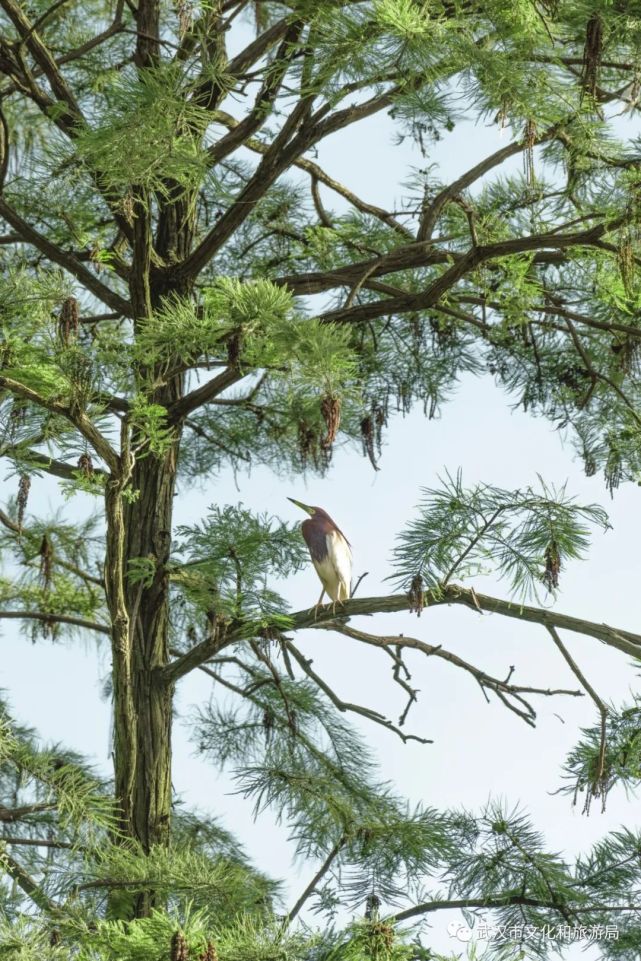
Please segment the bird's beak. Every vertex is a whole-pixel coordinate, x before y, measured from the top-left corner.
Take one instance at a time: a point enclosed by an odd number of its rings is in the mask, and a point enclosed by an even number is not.
[[[286,498],[311,516],[313,513],[313,509],[309,506],[292,498]]]

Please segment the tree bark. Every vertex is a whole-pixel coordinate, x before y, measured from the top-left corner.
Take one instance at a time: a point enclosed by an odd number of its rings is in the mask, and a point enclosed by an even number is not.
[[[180,423],[172,425],[173,437],[170,447],[159,454],[153,453],[124,418],[121,448],[122,476],[119,485],[113,483],[107,504],[110,549],[107,560],[108,594],[112,624],[115,730],[114,755],[116,794],[120,807],[120,832],[138,843],[144,852],[169,842],[172,799],[171,774],[172,756],[171,741],[174,683],[163,673],[169,661],[169,570],[174,501],[181,428]],[[173,285],[170,272],[153,267],[149,198],[136,198],[133,263],[130,281],[130,293],[135,318],[149,317],[168,294],[190,295],[189,287]],[[161,253],[170,258],[190,243],[193,222],[179,201],[159,212]],[[184,395],[183,375],[163,383],[162,370],[139,370],[139,385],[149,402],[168,408]],[[157,901],[152,890],[133,900],[120,900],[116,913],[146,916]],[[132,576],[131,562],[140,559],[149,562],[149,573],[140,580]],[[152,382],[162,384],[150,392],[146,386]]]

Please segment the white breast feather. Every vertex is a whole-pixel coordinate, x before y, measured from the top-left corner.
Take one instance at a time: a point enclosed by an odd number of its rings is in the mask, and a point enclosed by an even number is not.
[[[342,601],[350,598],[351,588],[352,557],[350,548],[345,539],[337,531],[331,531],[326,537],[328,555],[322,562],[314,561],[315,568],[327,593],[333,601]]]

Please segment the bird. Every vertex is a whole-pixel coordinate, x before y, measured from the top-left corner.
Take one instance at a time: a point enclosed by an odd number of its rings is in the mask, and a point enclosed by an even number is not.
[[[316,609],[321,605],[326,592],[333,602],[333,612],[335,613],[337,603],[342,603],[350,597],[351,591],[352,557],[350,544],[341,531],[326,511],[320,507],[310,506],[291,498],[287,499],[311,516],[303,522],[300,529],[309,550],[312,561],[323,587]]]

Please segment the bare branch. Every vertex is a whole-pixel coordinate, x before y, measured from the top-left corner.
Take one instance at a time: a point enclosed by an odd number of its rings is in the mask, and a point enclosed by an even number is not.
[[[12,823],[23,820],[34,814],[38,814],[55,810],[56,805],[49,802],[43,802],[11,808],[7,808],[0,804],[0,822],[8,823]]]
[[[336,620],[326,625],[326,629],[336,631],[354,639],[379,648],[388,649],[392,646],[415,649],[428,656],[433,656],[441,658],[471,674],[484,692],[493,691],[503,703],[527,723],[533,726],[537,714],[522,694],[527,693],[549,696],[557,695],[582,696],[580,691],[561,689],[542,689],[518,686],[491,676],[453,653],[443,649],[441,645],[431,645],[414,638],[403,635],[393,636],[378,636],[356,630]]]
[[[332,848],[328,854],[325,860],[298,899],[292,908],[284,918],[284,924],[288,925],[298,914],[308,899],[313,893],[322,879],[327,873],[338,855],[346,843],[346,837],[341,837]]]
[[[355,713],[391,731],[401,738],[403,742],[413,740],[423,744],[434,743],[431,739],[423,738],[417,735],[407,734],[402,731],[380,713],[353,703],[342,701],[331,688],[312,668],[312,661],[304,657],[291,641],[281,638],[283,646],[294,658],[309,678],[315,682],[339,711]]]
[[[12,610],[10,611],[0,611],[0,619],[33,620],[41,621],[46,624],[54,624],[59,623],[79,627],[108,635],[112,634],[110,626],[71,615],[64,615],[32,610]]]
[[[71,842],[67,842],[48,838],[26,838],[15,836],[0,835],[0,843],[4,842],[6,844],[27,846],[42,847],[65,849],[71,849],[75,846]]]

